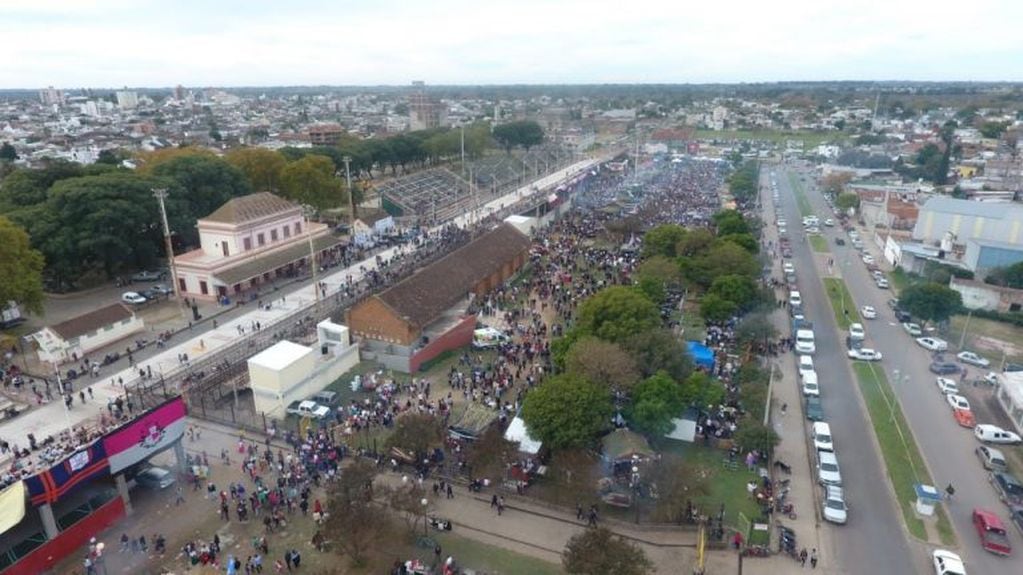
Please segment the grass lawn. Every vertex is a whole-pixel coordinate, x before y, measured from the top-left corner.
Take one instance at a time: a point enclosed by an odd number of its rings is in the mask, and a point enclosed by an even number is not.
[[[789,172],[788,177],[795,194],[796,202],[802,216],[804,217],[814,214],[813,210],[807,198],[802,184],[794,172]]]
[[[913,507],[916,497],[913,485],[917,483],[933,484],[909,427],[906,422],[898,402],[883,371],[866,362],[855,362],[853,367],[871,419],[871,423],[878,441],[894,491],[905,521],[911,534],[921,540],[928,541],[924,522],[916,516]],[[943,545],[956,545],[956,537],[944,508],[939,506],[937,513],[937,529]]]
[[[967,315],[957,315],[952,317],[950,321],[949,340],[957,344],[961,338],[964,328],[967,333],[964,347],[980,354],[991,360],[993,368],[999,368],[1004,354],[1006,361],[1017,362],[1023,362],[1023,328],[1007,323],[972,316],[967,324]]]
[[[455,556],[460,564],[478,571],[496,574],[531,573],[531,574],[552,575],[564,573],[561,566],[539,559],[476,541],[472,539],[451,534],[433,532],[430,536],[437,540],[443,550],[443,554]],[[432,560],[432,550],[419,549],[418,553],[421,559],[428,561]]]
[[[888,274],[888,278],[891,284],[891,287],[897,294],[917,280],[908,274],[901,268],[896,267],[893,271]]]
[[[851,323],[861,322],[857,307],[843,280],[836,278],[824,278],[823,280],[837,323],[842,330],[848,329]]]
[[[738,523],[738,514],[741,513],[747,518],[755,522],[760,515],[760,509],[754,500],[747,495],[746,483],[757,476],[746,470],[744,463],[740,460],[736,470],[732,471],[724,467],[722,462],[729,456],[727,451],[697,444],[668,439],[662,439],[652,442],[652,446],[659,452],[677,454],[687,462],[705,469],[711,474],[708,480],[710,492],[705,496],[694,498],[694,503],[702,509],[706,509],[715,513],[721,504],[725,504],[725,525],[736,526]]]
[[[825,253],[829,252],[829,248],[825,237],[820,235],[809,235],[809,241],[813,250],[818,253]]]

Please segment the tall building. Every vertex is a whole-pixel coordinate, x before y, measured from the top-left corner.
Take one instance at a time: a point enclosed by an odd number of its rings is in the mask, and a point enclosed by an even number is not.
[[[174,99],[180,101],[184,100],[186,95],[185,89],[181,85],[177,85],[174,90]]]
[[[64,95],[63,91],[55,89],[51,86],[47,88],[39,91],[40,102],[45,105],[58,105],[64,103]]]
[[[443,103],[432,98],[425,93],[425,84],[421,81],[413,81],[413,92],[409,95],[408,102],[410,125],[410,130],[419,130],[435,128],[447,125],[447,108]]]
[[[118,107],[123,110],[131,110],[138,107],[138,96],[137,92],[124,90],[122,91],[117,91],[116,95]]]
[[[319,124],[313,125],[308,128],[308,137],[312,145],[321,145],[332,146],[338,143],[345,132],[344,128],[340,124]]]

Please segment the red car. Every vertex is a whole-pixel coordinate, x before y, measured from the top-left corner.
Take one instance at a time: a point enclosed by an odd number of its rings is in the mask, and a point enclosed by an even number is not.
[[[975,418],[971,410],[959,409],[954,409],[953,412],[954,417],[959,425],[968,428],[973,428],[976,424]]]
[[[984,509],[977,508],[973,510],[972,518],[983,548],[992,553],[1000,555],[1007,556],[1011,553],[1011,545],[1009,541],[1003,524],[997,515]]]

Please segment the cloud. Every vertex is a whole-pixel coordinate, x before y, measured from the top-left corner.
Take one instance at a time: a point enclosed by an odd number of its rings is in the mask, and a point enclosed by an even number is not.
[[[178,0],[170,3],[151,0],[13,0],[0,7],[9,57],[0,61],[0,87],[163,86],[174,85],[405,84],[416,78],[432,83],[726,82],[823,79],[1023,80],[1023,49],[1016,28],[1023,19],[1023,3],[1000,0],[974,0],[968,12],[944,12],[942,6],[923,0],[904,0],[881,5],[871,0],[849,0],[839,3],[799,0],[767,2],[698,3],[674,0],[560,0],[433,0],[425,3],[394,0],[294,0],[284,3],[261,0]]]

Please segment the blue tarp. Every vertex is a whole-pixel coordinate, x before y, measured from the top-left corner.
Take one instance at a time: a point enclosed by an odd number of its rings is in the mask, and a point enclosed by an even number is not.
[[[714,352],[706,346],[696,341],[687,341],[687,347],[688,351],[696,365],[705,368],[709,370],[713,370],[715,362]]]

